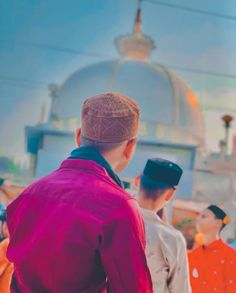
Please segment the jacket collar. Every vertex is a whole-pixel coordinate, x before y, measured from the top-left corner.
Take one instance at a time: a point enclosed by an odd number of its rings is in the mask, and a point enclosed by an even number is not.
[[[99,151],[92,147],[79,147],[72,151],[70,157],[68,158],[69,160],[74,159],[79,159],[88,161],[92,161],[96,163],[101,167],[105,169],[108,174],[116,183],[116,184],[122,188],[123,188],[123,184],[119,177],[117,175],[112,169],[110,165],[99,152]],[[61,166],[65,166],[65,164]]]
[[[155,221],[157,221],[163,223],[163,222],[159,216],[157,215],[155,211],[150,210],[143,208],[141,208],[141,211],[143,215],[144,219]]]
[[[209,244],[210,245],[204,246],[203,244],[202,248],[206,250],[210,250],[214,252],[218,250],[223,245],[223,241],[220,239],[218,240],[216,240]]]

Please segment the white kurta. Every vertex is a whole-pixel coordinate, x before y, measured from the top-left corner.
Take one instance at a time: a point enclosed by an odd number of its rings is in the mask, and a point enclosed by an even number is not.
[[[145,209],[141,209],[144,218],[146,233],[146,253],[148,265],[150,270],[154,289],[154,293],[191,293],[191,288],[189,278],[189,273],[185,239],[180,232],[168,224],[164,223],[156,214],[155,212]]]

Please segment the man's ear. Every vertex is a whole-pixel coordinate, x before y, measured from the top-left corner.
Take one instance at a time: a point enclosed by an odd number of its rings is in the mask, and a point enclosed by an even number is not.
[[[216,224],[218,229],[220,230],[221,229],[223,225],[223,221],[220,219],[216,219]]]
[[[77,146],[80,147],[81,145],[81,128],[77,128],[75,134],[75,141]]]
[[[135,138],[130,140],[129,140],[126,145],[124,151],[124,155],[127,160],[130,160],[132,157],[133,153],[134,153],[137,142],[137,139]]]
[[[166,191],[165,200],[165,201],[169,202],[172,198],[174,195],[175,190],[173,189],[169,189]]]

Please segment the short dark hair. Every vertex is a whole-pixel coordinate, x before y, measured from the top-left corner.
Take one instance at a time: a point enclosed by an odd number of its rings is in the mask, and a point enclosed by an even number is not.
[[[140,190],[144,192],[146,197],[152,199],[156,199],[162,195],[166,190],[173,188],[173,187],[167,185],[160,182],[157,182],[142,174],[140,178]]]
[[[92,147],[98,150],[99,152],[104,153],[108,152],[122,145],[125,142],[114,143],[106,142],[102,142],[91,140],[81,135],[81,140],[82,146]]]
[[[206,208],[209,210],[213,213],[216,219],[219,219],[223,221],[220,231],[224,230],[222,229],[227,225],[224,222],[225,217],[227,217],[226,213],[219,207],[215,205],[210,205]]]

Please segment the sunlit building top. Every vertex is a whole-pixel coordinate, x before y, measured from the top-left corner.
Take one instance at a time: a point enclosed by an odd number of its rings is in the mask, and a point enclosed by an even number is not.
[[[50,86],[52,99],[51,112],[51,121],[55,127],[61,130],[72,130],[79,125],[79,116],[81,105],[85,98],[92,96],[100,92],[115,91],[121,92],[134,98],[138,103],[141,109],[141,120],[139,136],[145,139],[162,141],[174,143],[183,143],[193,145],[204,145],[203,125],[201,112],[199,103],[195,95],[188,85],[175,74],[164,66],[160,64],[150,61],[149,57],[151,53],[155,48],[154,40],[142,34],[141,11],[139,8],[136,15],[133,33],[116,39],[115,43],[121,57],[117,59],[104,61],[90,65],[78,70],[70,75],[61,86]]]

